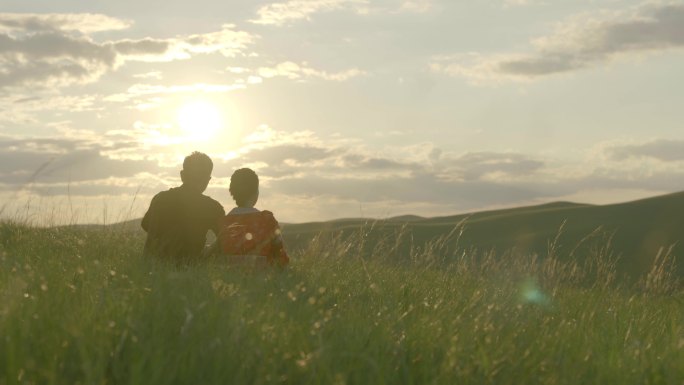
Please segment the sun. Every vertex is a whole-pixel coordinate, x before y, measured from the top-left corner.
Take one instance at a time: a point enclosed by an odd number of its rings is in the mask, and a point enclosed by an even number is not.
[[[195,140],[211,140],[219,131],[223,125],[223,120],[220,111],[216,105],[210,102],[204,101],[193,101],[184,105],[178,110],[177,121],[180,128],[184,133],[188,139]]]

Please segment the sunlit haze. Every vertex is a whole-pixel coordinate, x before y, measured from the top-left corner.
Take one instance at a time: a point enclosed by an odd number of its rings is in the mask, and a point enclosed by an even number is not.
[[[179,173],[184,156],[194,151],[206,152],[214,161],[213,177],[206,193],[230,209],[233,205],[228,189],[231,173],[239,167],[252,167],[261,177],[259,208],[275,211],[282,222],[300,222],[348,217],[433,216],[567,200],[597,204],[623,201],[684,190],[684,1],[574,0],[570,1],[498,0],[459,2],[451,0],[244,0],[146,1],[2,0],[0,8],[0,203],[3,217],[45,218],[55,222],[98,222],[141,217],[153,194],[180,184]]]
[[[220,112],[217,106],[203,101],[195,101],[184,105],[179,109],[177,120],[179,126],[186,135],[187,140],[192,141],[212,141],[220,130],[224,128]]]

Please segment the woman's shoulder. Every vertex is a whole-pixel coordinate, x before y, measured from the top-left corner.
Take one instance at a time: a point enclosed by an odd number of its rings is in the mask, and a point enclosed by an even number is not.
[[[274,219],[274,213],[268,210],[263,210],[259,212],[261,213],[260,214],[265,217],[273,217]]]
[[[272,212],[267,210],[257,211],[240,213],[230,212],[222,219],[224,223],[228,222],[237,223],[252,223],[269,224],[273,224],[277,225],[277,222]]]
[[[262,212],[261,210],[262,217],[266,220],[270,220],[268,221],[272,222],[277,225],[278,223],[278,222],[275,217],[274,213],[268,210],[263,210]]]

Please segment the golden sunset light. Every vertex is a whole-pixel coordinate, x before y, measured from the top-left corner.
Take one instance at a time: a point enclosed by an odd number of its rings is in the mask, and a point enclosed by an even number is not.
[[[483,2],[457,2],[442,0],[297,0],[265,1],[169,0],[167,8],[129,1],[85,3],[63,0],[1,0],[0,15],[0,199],[7,200],[5,211],[18,211],[26,200],[46,202],[63,210],[82,207],[81,222],[97,221],[97,211],[85,210],[105,202],[112,207],[127,208],[134,197],[149,197],[170,183],[184,155],[201,150],[215,157],[215,174],[229,177],[231,169],[257,164],[273,188],[263,199],[287,202],[281,217],[293,222],[325,220],[362,213],[376,217],[420,213],[427,216],[504,208],[562,200],[601,204],[649,197],[679,190],[684,182],[684,118],[681,69],[684,65],[682,2],[623,0],[607,2],[573,1],[565,5],[533,0],[495,0]],[[224,184],[209,184],[208,192],[229,198]],[[132,212],[142,216],[143,207],[134,204]],[[116,188],[110,188],[110,177],[117,180]]]
[[[221,112],[217,106],[210,102],[198,100],[186,103],[179,108],[177,115],[177,122],[183,133],[190,141],[204,141],[209,142],[213,140],[221,130],[228,129],[224,124],[224,120]]]
[[[518,385],[684,385],[684,0],[92,0],[0,0],[0,384],[289,385]]]

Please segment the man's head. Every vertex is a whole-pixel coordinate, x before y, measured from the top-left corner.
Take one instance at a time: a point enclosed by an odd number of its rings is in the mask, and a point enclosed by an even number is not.
[[[211,173],[213,169],[213,162],[206,154],[195,151],[184,159],[183,166],[183,170],[181,170],[180,174],[183,185],[199,193],[204,192],[211,178]]]
[[[259,194],[259,180],[257,174],[252,170],[248,168],[243,168],[235,171],[231,177],[230,187],[229,190],[236,203],[240,207],[253,207],[257,202]]]

